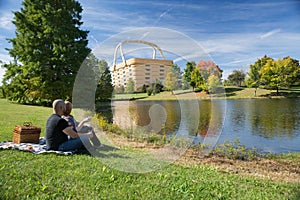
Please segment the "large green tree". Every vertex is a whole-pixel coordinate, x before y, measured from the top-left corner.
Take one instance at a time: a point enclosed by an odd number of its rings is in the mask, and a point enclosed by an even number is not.
[[[24,0],[22,4],[23,6],[20,11],[14,13],[14,17],[13,22],[16,27],[15,38],[9,39],[12,45],[12,49],[8,49],[10,56],[14,58],[14,62],[4,65],[6,71],[3,81],[3,86],[7,97],[11,100],[15,100],[24,103],[31,100],[33,104],[44,101],[50,102],[55,98],[71,99],[74,81],[78,70],[90,50],[87,46],[88,42],[87,37],[88,31],[79,29],[82,24],[81,17],[82,8],[79,2],[72,0]]]
[[[256,95],[257,88],[261,85],[261,70],[264,65],[269,61],[267,60],[273,60],[273,59],[265,55],[265,56],[259,59],[253,64],[250,65],[250,69],[248,73],[248,78],[246,82],[248,87],[254,87],[255,89],[255,97]]]
[[[205,90],[206,86],[205,88],[205,82],[203,77],[199,69],[197,68],[196,68],[192,71],[191,76],[191,85],[194,91],[195,88],[198,88],[202,90]]]
[[[262,76],[261,77],[261,82],[266,86],[270,88],[276,89],[277,95],[279,94],[279,89],[283,87],[289,87],[294,83],[296,82],[299,77],[300,71],[299,61],[291,58],[289,57],[284,57],[286,58],[276,60],[276,61],[272,60],[268,60],[268,62],[262,67],[261,72]]]

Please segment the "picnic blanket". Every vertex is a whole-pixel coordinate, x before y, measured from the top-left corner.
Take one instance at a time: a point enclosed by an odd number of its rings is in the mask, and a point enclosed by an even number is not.
[[[43,137],[39,139],[39,143],[38,144],[32,143],[21,143],[19,144],[11,142],[0,142],[0,150],[9,149],[15,149],[17,150],[31,152],[35,154],[52,153],[54,153],[64,155],[71,155],[75,152],[68,151],[66,152],[62,151],[46,150],[46,141],[44,137]]]

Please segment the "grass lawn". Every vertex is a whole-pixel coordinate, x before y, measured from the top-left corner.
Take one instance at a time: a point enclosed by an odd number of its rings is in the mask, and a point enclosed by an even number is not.
[[[113,99],[116,100],[129,100],[127,99],[136,100],[174,100],[183,99],[181,100],[188,99],[231,99],[254,98],[273,98],[296,97],[300,97],[300,87],[295,87],[288,89],[283,89],[279,90],[279,94],[278,97],[275,90],[269,90],[261,88],[257,88],[256,95],[255,97],[255,88],[251,88],[239,87],[229,86],[231,87],[226,87],[221,90],[216,94],[206,94],[202,92],[194,92],[191,90],[176,90],[173,95],[168,91],[162,92],[158,94],[149,96],[145,93],[131,94],[116,94]]]
[[[103,159],[87,155],[80,155],[64,156],[53,154],[39,155],[35,155],[31,153],[14,150],[0,150],[0,199],[300,199],[300,182],[271,181],[265,178],[260,178],[244,175],[234,173],[222,172],[210,165],[204,164],[193,164],[189,165],[177,163],[170,164],[163,168],[158,170],[146,173],[126,173],[109,167]],[[52,114],[52,109],[43,107],[21,105],[10,103],[3,99],[0,99],[0,141],[11,140],[13,127],[27,121],[31,121],[35,125],[42,126],[42,137],[45,132],[45,125],[47,118]],[[115,160],[114,156],[105,158]]]

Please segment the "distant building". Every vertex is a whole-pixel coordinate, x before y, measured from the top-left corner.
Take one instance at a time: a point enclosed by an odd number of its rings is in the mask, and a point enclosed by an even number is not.
[[[173,64],[173,60],[165,60],[161,49],[157,45],[145,41],[137,40],[126,40],[118,45],[116,48],[114,60],[114,66],[112,70],[112,84],[118,87],[122,86],[126,87],[126,85],[129,79],[133,80],[135,84],[135,90],[139,89],[143,87],[143,85],[149,86],[157,80],[159,80],[165,86],[165,80],[169,69]],[[146,44],[152,46],[154,51],[152,59],[148,58],[133,58],[125,60],[121,47],[121,53],[123,62],[116,64],[116,54],[119,47],[124,43],[128,43],[130,42],[141,43]],[[156,51],[157,49],[160,52],[162,59],[155,59]]]
[[[150,85],[158,80],[164,85],[167,74],[169,69],[173,64],[173,60],[162,60],[142,58],[132,58],[127,60],[125,65],[122,63],[117,64],[115,69],[112,74],[112,82],[114,86],[122,86],[126,87],[126,84],[130,78],[135,82],[135,89],[141,88],[144,85]]]

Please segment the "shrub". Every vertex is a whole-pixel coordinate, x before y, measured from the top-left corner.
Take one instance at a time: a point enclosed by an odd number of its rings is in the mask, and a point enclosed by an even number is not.
[[[230,142],[227,140],[223,143],[225,144],[221,144],[214,148],[214,149],[212,152],[213,156],[214,155],[225,157],[231,159],[237,159],[241,160],[250,161],[257,159],[260,155],[257,150],[257,149],[254,148],[250,149],[245,146],[246,145],[241,145],[240,140],[239,142],[238,138],[235,138],[234,142]]]

